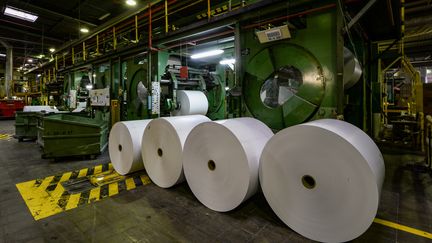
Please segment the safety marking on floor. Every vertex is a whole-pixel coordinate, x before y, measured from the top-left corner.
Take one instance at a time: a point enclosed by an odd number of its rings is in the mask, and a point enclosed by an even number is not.
[[[61,174],[33,180],[16,184],[16,186],[35,220],[42,219],[77,207],[95,202],[105,198],[113,196],[125,191],[132,190],[140,186],[150,184],[151,182],[148,176],[142,171],[126,176],[120,175],[114,171],[111,163],[106,163],[90,168],[85,168],[78,170]]]
[[[375,223],[379,224],[392,228],[402,231],[412,234],[416,235],[430,239],[432,239],[432,233],[427,232],[410,227],[399,224],[389,221],[376,218],[374,220]]]
[[[11,140],[12,138],[12,134],[4,134],[0,133],[0,140]]]

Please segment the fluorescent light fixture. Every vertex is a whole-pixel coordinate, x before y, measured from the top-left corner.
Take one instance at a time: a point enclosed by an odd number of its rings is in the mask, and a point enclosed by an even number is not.
[[[235,64],[235,59],[233,58],[229,59],[224,59],[219,62],[222,66],[223,65]]]
[[[87,33],[90,31],[88,29],[83,27],[84,28],[82,28],[79,30],[83,33]]]
[[[136,5],[136,1],[134,0],[126,0],[126,4],[130,6],[135,6]]]
[[[33,59],[30,58],[26,60],[29,62],[30,63],[34,62],[33,61]]]
[[[0,57],[6,57],[6,54],[2,53],[0,53]]]
[[[111,15],[110,13],[107,13],[105,14],[98,18],[98,19],[102,21],[104,19]]]
[[[195,54],[194,54],[190,57],[193,59],[205,58],[206,57],[214,56],[222,54],[225,51],[221,50],[213,50],[209,51],[199,53]]]
[[[88,84],[87,86],[86,84],[86,89],[88,90],[92,90],[93,86],[92,84]]]
[[[41,74],[37,74],[37,77],[41,77]]]
[[[51,48],[48,50],[52,53],[55,52],[55,48]]]
[[[35,22],[37,20],[38,16],[32,13],[16,8],[10,6],[6,6],[4,10],[4,15],[6,15],[12,17],[17,18],[31,22]]]

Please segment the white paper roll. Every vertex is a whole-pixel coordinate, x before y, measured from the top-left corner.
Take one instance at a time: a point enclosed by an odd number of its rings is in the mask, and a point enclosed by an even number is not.
[[[251,118],[237,118],[213,122],[209,122],[203,123],[194,128],[189,135],[186,141],[183,156],[183,162],[186,179],[192,191],[199,201],[209,208],[216,211],[223,212],[232,210],[253,195],[254,195],[259,187],[258,179],[259,161],[262,150],[269,139],[273,136],[273,132],[263,123],[258,120]]]
[[[26,112],[43,112],[41,111],[48,112],[56,112],[59,110],[54,106],[24,106],[24,107],[23,111]]]
[[[110,157],[113,167],[119,174],[123,175],[144,169],[141,154],[141,143],[143,134],[145,129],[151,120],[137,120],[135,121],[127,121],[119,122],[115,123],[111,130],[109,137],[109,153]]]
[[[177,101],[180,105],[180,109],[179,110],[175,110],[172,112],[174,116],[189,115],[195,115],[197,114],[204,115],[207,113],[208,107],[208,101],[206,96],[203,92],[199,91],[195,91],[177,90]]]
[[[325,242],[345,242],[356,238],[366,231],[373,221],[378,208],[379,199],[385,171],[383,157],[375,144],[363,131],[348,123],[341,121],[329,119],[323,119],[291,127],[283,130],[278,133],[267,143],[261,156],[260,173],[260,183],[266,199],[274,211],[290,228],[309,239]]]
[[[182,157],[183,147],[186,139],[191,130],[197,125],[204,122],[210,121],[210,119],[201,115],[194,115],[190,116],[168,117],[155,119],[149,123],[142,137],[142,147],[141,151],[145,169],[153,182],[160,187],[164,188],[168,188],[184,181],[184,177],[182,161]]]

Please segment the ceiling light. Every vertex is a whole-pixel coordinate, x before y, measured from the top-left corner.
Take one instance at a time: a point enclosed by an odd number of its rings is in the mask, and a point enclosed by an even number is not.
[[[211,50],[213,51],[208,51],[195,54],[194,53],[191,57],[192,59],[196,59],[208,57],[222,54],[225,51],[221,50]]]
[[[34,62],[33,61],[33,59],[30,59],[30,58],[26,60],[30,63]]]
[[[32,13],[16,8],[10,6],[6,6],[4,10],[4,15],[17,18],[28,21],[33,22],[34,22],[37,20],[38,16]]]
[[[223,65],[235,64],[235,59],[233,58],[229,59],[224,59],[219,62],[222,66]]]
[[[6,54],[2,53],[0,53],[0,57],[6,57]]]
[[[55,52],[55,48],[51,48],[48,50],[52,53]]]
[[[37,77],[41,77],[41,74],[37,74]]]
[[[83,33],[87,33],[90,31],[86,28],[82,28],[79,30]]]
[[[93,89],[93,85],[92,84],[88,84],[87,86],[86,84],[86,89],[88,90],[92,90]]]
[[[98,18],[98,19],[102,21],[104,19],[111,15],[110,13],[107,13],[105,14]]]
[[[126,0],[126,4],[130,6],[135,6],[136,5],[136,1],[134,0]]]

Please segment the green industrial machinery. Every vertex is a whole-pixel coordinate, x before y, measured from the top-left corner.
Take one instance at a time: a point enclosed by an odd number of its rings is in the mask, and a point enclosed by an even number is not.
[[[336,11],[330,11],[325,13],[307,16],[305,20],[305,28],[295,30],[292,34],[291,38],[263,43],[256,38],[257,29],[248,29],[241,32],[241,43],[243,51],[248,50],[242,55],[243,84],[243,96],[247,109],[246,114],[250,114],[264,122],[272,128],[278,130],[313,119],[328,117],[336,117],[337,107],[336,77],[337,69],[337,62],[336,58],[337,48],[343,48],[337,44],[336,19]]]

